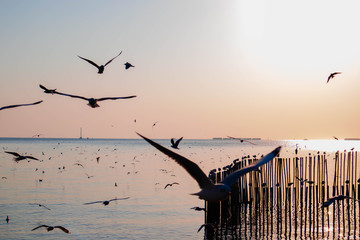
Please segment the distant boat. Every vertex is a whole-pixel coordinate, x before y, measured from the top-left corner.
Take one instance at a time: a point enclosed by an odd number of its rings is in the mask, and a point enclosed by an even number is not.
[[[343,140],[347,140],[358,141],[360,140],[360,138],[346,138]]]
[[[80,128],[80,135],[79,139],[82,139],[82,128]]]

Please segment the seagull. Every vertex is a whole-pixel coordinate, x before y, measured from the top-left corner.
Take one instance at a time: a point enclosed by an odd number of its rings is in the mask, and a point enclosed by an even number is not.
[[[202,225],[201,225],[197,232],[200,232],[203,227],[212,227],[214,229],[218,228],[217,227],[217,225],[212,223],[207,223]]]
[[[179,185],[179,183],[175,182],[172,183],[170,184],[171,183],[167,184],[166,185],[164,188],[165,189],[169,186],[175,185],[173,184]]]
[[[41,225],[31,230],[33,231],[39,228],[44,227],[46,228],[48,232],[54,230],[54,228],[58,228],[62,230],[64,232],[70,234],[70,231],[67,229],[61,226],[51,226],[45,225]]]
[[[203,208],[196,206],[197,207],[193,207],[189,209],[194,209],[196,211],[207,211],[205,210],[207,209]]]
[[[341,74],[341,72],[334,72],[332,73],[328,76],[327,83],[331,80],[330,79],[334,78],[336,76],[334,75]]]
[[[130,68],[131,67],[136,67],[131,64],[132,63],[127,62],[123,65],[125,65],[125,68],[126,70]]]
[[[335,136],[332,137],[336,140],[340,140]]]
[[[160,121],[155,121],[157,122],[153,123],[152,128],[156,126],[156,124]]]
[[[173,138],[171,139],[171,143],[172,145],[171,146],[172,148],[179,149],[178,146],[180,142],[183,138],[182,136],[181,138],[175,141],[175,138]]]
[[[5,219],[7,223],[9,223],[9,219],[10,220],[8,215],[6,219]]]
[[[41,103],[43,102],[42,100],[37,102],[26,104],[11,105],[2,107],[1,106],[0,110],[8,109],[9,108],[13,108],[17,107],[24,106],[36,105]]]
[[[85,167],[80,163],[74,163],[73,165],[81,166],[83,168]]]
[[[338,195],[333,197],[332,197],[328,199],[328,200],[323,203],[322,208],[328,207],[337,200],[351,199],[353,198],[343,195]]]
[[[37,206],[42,207],[48,210],[52,210],[51,209],[42,204],[36,203],[28,203],[31,205],[39,205]]]
[[[200,192],[191,194],[192,195],[197,195],[201,199],[212,202],[218,202],[222,200],[227,199],[230,194],[230,186],[238,180],[242,176],[249,172],[257,169],[261,166],[265,164],[270,161],[280,153],[281,147],[278,147],[264,157],[241,169],[232,173],[225,178],[223,180],[221,183],[213,184],[208,178],[205,173],[201,170],[199,166],[190,160],[172,151],[149,139],[138,133],[136,133],[150,144],[174,160],[186,170],[197,182],[201,190]]]
[[[29,159],[40,161],[40,160],[34,157],[30,156],[23,156],[15,152],[11,152],[5,151],[5,153],[11,154],[15,156],[14,159],[15,162],[18,162],[22,160]]]
[[[126,197],[124,198],[115,198],[110,200],[102,201],[98,201],[86,203],[83,204],[86,205],[98,203],[101,203],[105,205],[105,206],[110,205],[108,204],[112,201],[121,200],[129,199],[131,197]]]
[[[82,57],[81,56],[77,56],[80,58],[86,61],[91,64],[97,68],[98,68],[98,74],[102,74],[104,70],[105,66],[106,66],[110,63],[122,53],[122,50],[119,54],[107,62],[106,64],[98,66],[97,64],[90,60]]]
[[[48,89],[44,86],[40,84],[39,83],[39,87],[44,90],[44,93],[51,94],[55,94],[56,93],[56,89]]]
[[[97,103],[97,102],[107,100],[127,99],[136,97],[136,95],[123,97],[109,97],[94,99],[96,98],[88,98],[80,96],[73,95],[61,93],[59,92],[54,92],[57,94],[67,96],[74,98],[79,98],[88,101],[88,105],[93,108],[100,107]]]
[[[241,138],[237,138],[229,136],[228,137],[228,138],[238,140],[241,142],[245,142],[244,141],[254,145],[256,145],[256,144],[247,140]]]

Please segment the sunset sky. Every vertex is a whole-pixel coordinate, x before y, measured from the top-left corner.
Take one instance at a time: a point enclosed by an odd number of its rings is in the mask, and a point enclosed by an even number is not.
[[[0,106],[44,100],[40,105],[9,109],[0,111],[0,137],[30,137],[38,133],[43,137],[78,137],[81,126],[85,138],[137,138],[136,131],[152,138],[205,138],[233,136],[238,137],[260,137],[264,139],[325,139],[353,137],[360,137],[360,110],[357,106],[360,101],[360,60],[359,1],[288,1],[284,0],[264,1],[252,1],[186,0],[178,1],[158,0],[104,1],[72,0],[52,1],[42,0],[32,1],[2,0],[0,4]],[[46,94],[39,88],[39,84],[66,93],[94,98],[138,95],[132,99],[99,102],[100,108],[91,109],[84,100]],[[99,64],[103,64],[121,52],[123,53],[106,67],[103,74],[97,74],[97,69],[76,55],[90,59]],[[337,71],[343,72],[326,84],[329,73]],[[131,62],[136,68],[124,69],[124,62]]]

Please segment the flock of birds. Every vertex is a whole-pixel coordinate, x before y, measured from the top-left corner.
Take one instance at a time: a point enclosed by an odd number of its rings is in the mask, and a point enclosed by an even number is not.
[[[258,171],[260,167],[279,155],[281,148],[280,146],[275,149],[260,159],[245,167],[232,173],[224,179],[221,183],[215,184],[211,182],[207,176],[196,163],[164,147],[139,133],[136,133],[143,139],[158,150],[172,159],[185,169],[188,173],[197,183],[201,190],[197,193],[191,194],[197,196],[201,199],[212,202],[218,202],[229,198],[231,185],[235,183],[240,177],[252,171]],[[115,97],[91,98],[70,94],[60,92],[55,89],[50,89],[40,84],[39,87],[47,94],[58,95],[85,100],[91,108],[99,107],[98,102],[109,100],[114,100],[135,98],[135,95],[120,97]],[[97,74],[102,74],[107,66],[115,59],[122,54],[122,51],[103,65],[99,65],[92,61],[83,57],[79,56],[78,57],[96,67],[98,71]],[[32,156],[22,155],[16,152],[4,151],[6,153],[14,156],[14,161],[19,162],[23,160],[29,160],[42,161]],[[51,226],[43,224],[32,229],[32,231],[36,230],[40,228],[45,228],[48,232],[53,230],[56,228],[61,230],[66,233],[70,233],[69,230],[62,226]],[[129,197],[123,198],[116,198],[108,200],[84,203],[84,205],[96,204],[99,203],[105,206],[109,205],[110,202],[128,199]],[[349,197],[340,195],[328,199],[323,205],[323,207],[327,207],[337,200],[349,199]],[[26,106],[37,105],[44,101],[38,101],[33,103],[12,105],[1,107],[0,110]],[[173,138],[170,140],[171,144],[171,148],[179,150],[179,145],[183,138],[184,137],[177,139]],[[327,80],[327,83],[338,74],[342,72],[335,72],[330,74]],[[232,137],[228,137],[243,142],[245,141],[254,145],[256,144],[244,139]],[[51,209],[42,204],[38,203],[31,203],[31,205],[36,205],[49,210]],[[127,62],[125,64],[125,70],[134,67],[131,63]],[[205,208],[196,207],[191,208],[197,211],[205,211]],[[179,184],[177,181],[166,185],[164,189],[170,186]],[[9,223],[10,219],[8,215],[5,221]],[[198,231],[199,231],[208,224],[203,224]],[[159,122],[155,122],[152,126],[153,128]],[[90,178],[93,176],[86,175]],[[97,158],[97,162],[99,162],[99,158]],[[80,166],[82,164],[76,163]]]

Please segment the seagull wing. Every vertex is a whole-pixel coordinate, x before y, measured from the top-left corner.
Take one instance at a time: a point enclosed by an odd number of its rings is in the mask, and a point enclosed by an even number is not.
[[[198,183],[201,189],[202,188],[212,186],[214,186],[212,182],[208,179],[204,172],[200,169],[198,165],[186,158],[168,149],[145,137],[138,133],[137,134],[149,143],[160,151],[167,155],[169,157],[173,159],[187,171]]]
[[[247,140],[241,138],[237,138],[229,136],[227,136],[228,138],[242,141],[245,141],[251,144],[256,145],[256,144]]]
[[[136,95],[132,95],[134,96],[119,97],[108,97],[96,99],[97,101],[112,100],[123,99],[127,99],[136,97]]]
[[[40,161],[40,160],[34,157],[30,156],[23,156],[26,158],[35,160]]]
[[[28,104],[24,104],[12,105],[1,107],[0,110],[4,110],[5,109],[18,107],[22,106],[26,106],[35,105],[40,103],[43,102],[42,100],[40,101]]]
[[[228,186],[230,186],[237,181],[239,177],[240,177],[251,171],[256,169],[270,161],[279,154],[281,147],[278,147],[270,153],[265,156],[257,161],[227,176],[222,182],[224,184]]]
[[[79,98],[84,100],[89,101],[89,99],[81,96],[67,94],[55,91],[56,94],[70,97],[75,98]]]
[[[54,228],[58,228],[65,232],[65,233],[69,233],[71,232],[67,229],[61,226],[54,226]]]
[[[123,198],[115,198],[107,201],[110,201],[108,202],[119,200],[125,200],[131,198],[129,197],[125,197]]]
[[[82,57],[81,56],[77,56],[80,58],[86,61],[96,67],[99,68],[99,66],[97,64],[90,60]]]
[[[37,227],[36,227],[33,229],[31,230],[33,231],[37,229],[42,227],[46,227],[46,228],[50,226],[46,225],[41,225]]]
[[[122,50],[119,54],[110,60],[105,64],[104,63],[104,67],[110,63],[122,53]]]
[[[170,140],[172,145],[175,146],[175,139],[173,138]]]
[[[15,152],[11,152],[5,151],[5,153],[11,154],[15,156],[20,157],[21,155]]]
[[[102,203],[105,201],[96,201],[94,202],[85,203],[82,205],[86,205],[98,203]]]
[[[40,84],[39,83],[39,87],[43,89],[44,90],[48,91],[50,89],[48,89],[42,85]]]
[[[177,147],[183,138],[182,136],[181,138],[176,141],[175,144]]]

